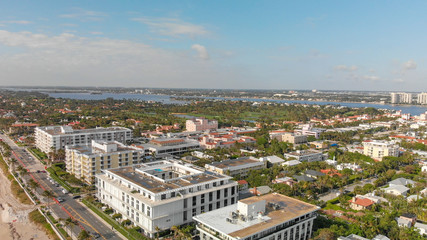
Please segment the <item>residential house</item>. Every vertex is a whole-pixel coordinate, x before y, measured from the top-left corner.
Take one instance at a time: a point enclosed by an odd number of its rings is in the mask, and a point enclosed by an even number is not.
[[[350,204],[350,208],[351,208],[354,210],[362,210],[371,209],[371,208],[374,204],[375,203],[371,200],[367,198],[353,197],[350,201],[349,199]]]
[[[322,176],[324,176],[327,174],[313,170],[306,170],[305,173],[306,176],[316,179]]]

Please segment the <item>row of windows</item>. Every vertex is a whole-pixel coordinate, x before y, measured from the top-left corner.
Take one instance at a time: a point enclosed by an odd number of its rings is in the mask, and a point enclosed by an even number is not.
[[[205,194],[202,194],[198,196],[194,196],[190,199],[192,199],[192,206],[197,206],[195,205],[203,204],[207,201],[210,202],[214,201],[214,196],[216,201],[217,200],[228,197],[230,192],[230,196],[234,196],[236,193],[236,186],[234,186],[230,188],[226,188],[222,190],[218,190],[214,192],[210,192]],[[185,198],[183,202],[183,207],[186,208],[188,207],[188,203],[187,202],[189,198]],[[200,198],[200,201],[198,201],[198,198]],[[234,198],[235,197],[231,198],[234,199]],[[222,192],[223,194],[220,193]]]

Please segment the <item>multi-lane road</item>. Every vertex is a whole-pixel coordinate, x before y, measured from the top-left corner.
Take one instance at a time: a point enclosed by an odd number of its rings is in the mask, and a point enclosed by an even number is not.
[[[113,231],[111,226],[100,220],[98,216],[96,216],[85,206],[81,203],[79,198],[77,198],[69,193],[65,194],[62,187],[49,178],[49,174],[45,170],[44,166],[28,152],[25,148],[17,146],[9,137],[2,134],[0,134],[0,138],[10,146],[13,152],[12,155],[17,161],[21,165],[29,171],[24,178],[28,179],[32,178],[39,184],[39,188],[36,189],[37,194],[44,203],[48,204],[52,212],[59,218],[66,219],[70,217],[77,221],[78,223],[73,229],[73,234],[78,234],[83,229],[91,233],[95,233],[99,234],[98,239],[119,240],[124,238],[115,231]],[[46,189],[53,192],[55,196],[52,200],[41,196]],[[58,197],[63,199],[63,201],[59,202]]]

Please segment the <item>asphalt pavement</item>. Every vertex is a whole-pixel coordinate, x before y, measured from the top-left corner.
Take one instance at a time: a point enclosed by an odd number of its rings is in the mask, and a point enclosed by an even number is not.
[[[12,157],[17,158],[18,163],[28,170],[28,174],[24,178],[28,181],[31,177],[38,183],[40,187],[36,189],[37,194],[40,200],[48,205],[53,213],[55,215],[59,218],[66,219],[70,217],[78,221],[78,225],[73,228],[73,234],[78,235],[82,228],[89,232],[97,233],[101,236],[97,239],[112,240],[118,240],[123,239],[112,227],[97,216],[89,209],[79,201],[82,199],[74,199],[72,194],[70,193],[65,194],[62,187],[49,177],[49,173],[46,172],[43,164],[36,159],[23,147],[18,146],[7,136],[0,134],[0,137],[11,147],[13,152]],[[49,190],[53,192],[55,196],[52,200],[42,196],[42,194],[45,190]],[[59,202],[57,197],[62,198],[63,201]]]

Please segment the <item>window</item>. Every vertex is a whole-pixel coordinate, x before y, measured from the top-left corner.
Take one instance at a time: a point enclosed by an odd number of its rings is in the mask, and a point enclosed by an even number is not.
[[[204,213],[205,211],[205,206],[201,206],[201,213]]]
[[[209,211],[212,211],[212,204],[209,204]]]
[[[192,199],[192,204],[194,207],[197,203],[197,199],[195,195]]]
[[[187,208],[187,200],[189,199],[184,199],[184,208]]]
[[[213,193],[211,192],[209,192],[209,200],[210,202],[213,201]]]
[[[228,197],[228,188],[225,188],[224,191],[224,196],[225,198]]]
[[[219,200],[216,204],[216,209],[219,209],[220,207],[220,202]]]
[[[197,214],[196,209],[197,208],[193,208],[192,211],[192,216],[195,216]]]
[[[205,194],[202,194],[201,197],[201,204],[204,204],[205,202]]]
[[[183,214],[183,221],[187,221],[187,211],[184,211]]]
[[[235,193],[235,187],[234,185],[231,189],[231,195],[234,195]]]
[[[167,199],[166,198],[166,194],[162,194],[161,196],[161,200]]]
[[[228,200],[226,198],[224,201],[224,206],[225,208],[228,204]]]
[[[220,199],[220,190],[217,190],[217,199]]]

